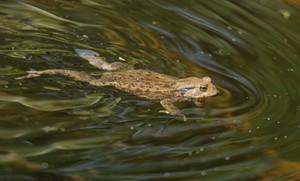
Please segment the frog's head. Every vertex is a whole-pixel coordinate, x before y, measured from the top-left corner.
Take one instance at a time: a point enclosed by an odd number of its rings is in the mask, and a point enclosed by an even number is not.
[[[211,78],[209,77],[204,77],[201,79],[195,77],[191,77],[190,79],[194,79],[188,83],[187,81],[185,85],[180,85],[183,86],[178,89],[178,90],[182,91],[185,98],[191,98],[195,99],[208,97],[213,96],[217,94],[217,90],[215,86],[211,82]]]

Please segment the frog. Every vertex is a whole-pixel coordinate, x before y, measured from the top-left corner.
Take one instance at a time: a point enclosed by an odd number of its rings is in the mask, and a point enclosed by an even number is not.
[[[177,102],[188,101],[193,101],[196,106],[201,106],[206,97],[210,97],[216,95],[218,91],[216,87],[212,82],[211,78],[207,76],[203,77],[204,78],[192,77],[180,78],[173,76],[160,73],[150,70],[142,69],[137,69],[124,62],[115,62],[111,63],[107,62],[105,57],[101,56],[96,52],[89,50],[85,51],[80,51],[79,56],[85,59],[92,65],[100,69],[105,71],[100,78],[96,78],[86,73],[73,70],[59,69],[37,70],[31,70],[26,72],[29,74],[15,78],[21,80],[22,79],[38,77],[42,75],[61,75],[73,78],[74,80],[85,82],[97,87],[112,86],[119,90],[150,100],[160,101],[160,103],[165,110],[159,111],[163,113],[182,116],[184,121],[187,121],[186,116],[173,104]]]

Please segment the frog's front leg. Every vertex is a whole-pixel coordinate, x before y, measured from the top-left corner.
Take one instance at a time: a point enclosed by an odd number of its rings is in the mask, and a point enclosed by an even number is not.
[[[195,98],[193,101],[195,105],[199,107],[202,106],[205,101],[205,97],[201,97],[199,98]]]
[[[39,71],[27,71],[28,75],[27,75],[15,78],[21,80],[22,79],[29,78],[38,77],[42,75],[62,75],[70,77],[83,82],[86,82],[92,85],[98,86],[102,86],[106,83],[103,83],[97,79],[85,73],[80,72],[71,70],[52,69],[51,69],[47,70]]]
[[[174,115],[178,115],[183,116],[184,121],[186,122],[186,118],[185,115],[182,114],[178,108],[174,105],[172,100],[170,99],[165,99],[161,101],[160,100],[161,105],[167,110],[161,111],[159,112],[163,112],[167,114]]]

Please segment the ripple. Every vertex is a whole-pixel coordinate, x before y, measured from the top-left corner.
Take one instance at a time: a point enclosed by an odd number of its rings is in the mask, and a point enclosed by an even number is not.
[[[281,177],[267,172],[274,170],[292,177],[293,173],[283,168],[298,168],[297,158],[299,151],[299,87],[299,39],[298,22],[299,10],[289,4],[298,4],[293,1],[240,1],[236,2],[215,0],[193,3],[177,1],[125,1],[104,2],[96,1],[64,2],[53,1],[37,2],[28,0],[6,2],[1,4],[0,51],[1,63],[0,74],[2,79],[0,83],[1,92],[1,150],[21,155],[19,160],[30,164],[31,159],[36,160],[38,165],[46,165],[39,174],[49,173],[52,177],[95,180],[196,180],[200,178],[204,180],[248,180],[259,178],[275,179]],[[41,70],[55,68],[83,71],[95,76],[101,76],[102,71],[90,66],[80,55],[81,50],[90,50],[98,53],[109,61],[124,61],[133,64],[137,67],[180,77],[195,76],[210,76],[218,88],[219,94],[207,99],[205,103],[199,107],[189,103],[176,104],[189,119],[186,123],[175,116],[163,115],[158,112],[162,108],[158,102],[141,99],[110,87],[98,88],[75,82],[64,77],[42,77],[37,79],[22,81],[22,85],[12,80],[22,72],[30,69]],[[13,172],[12,166],[7,166],[9,173]],[[37,174],[28,173],[32,177]]]
[[[101,98],[101,96],[97,95],[90,95],[85,98],[81,98],[72,100],[42,100],[40,101],[36,100],[32,100],[32,99],[20,96],[16,96],[3,93],[0,93],[0,100],[2,101],[13,102],[17,102],[22,104],[25,106],[36,109],[40,110],[49,111],[58,111],[67,109],[71,109],[85,107],[92,105],[98,102]]]

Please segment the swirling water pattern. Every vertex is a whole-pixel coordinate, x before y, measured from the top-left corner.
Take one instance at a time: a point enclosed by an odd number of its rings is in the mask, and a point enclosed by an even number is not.
[[[0,58],[1,62],[0,101],[1,112],[0,125],[1,150],[0,159],[0,180],[100,180],[291,180],[300,179],[299,141],[300,131],[299,116],[299,51],[300,47],[299,4],[295,1],[266,0],[262,1],[152,1],[111,1],[99,0],[63,1],[11,0],[0,3]],[[98,88],[62,76],[49,76],[19,81],[14,79],[31,69],[40,70],[55,68],[83,71],[95,76],[101,76],[102,71],[98,70],[76,55],[77,49],[85,49],[97,51],[109,61],[125,61],[134,64],[138,67],[179,77],[196,76],[210,76],[219,89],[219,95],[208,99],[202,107],[196,107],[192,104],[182,103],[177,105],[189,119],[187,123],[174,116],[159,114],[160,106],[158,102],[141,99],[110,87]]]

